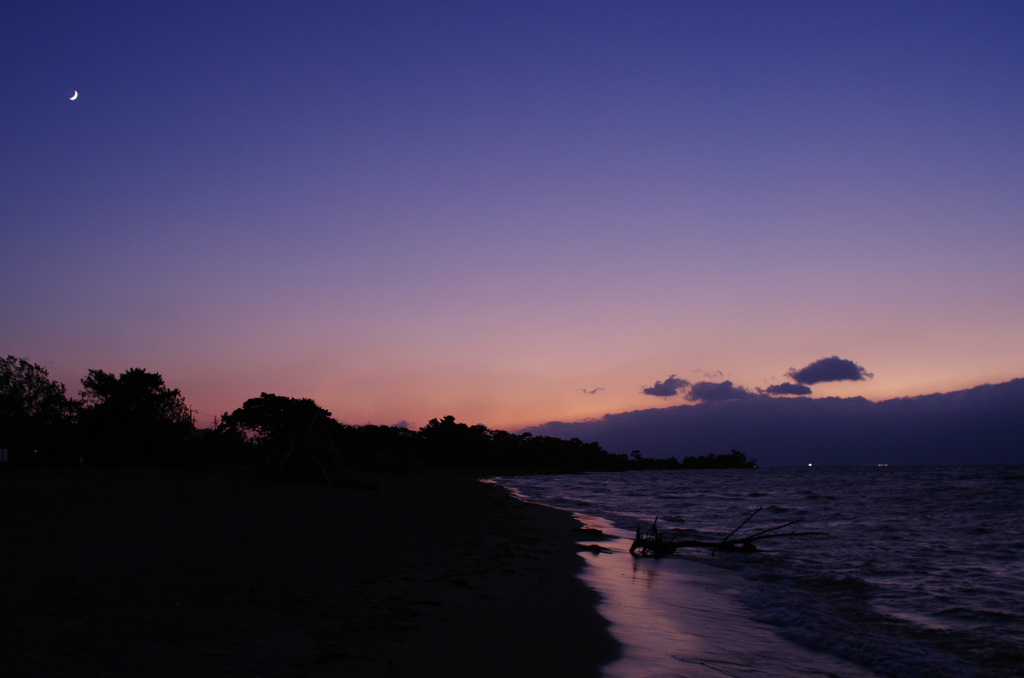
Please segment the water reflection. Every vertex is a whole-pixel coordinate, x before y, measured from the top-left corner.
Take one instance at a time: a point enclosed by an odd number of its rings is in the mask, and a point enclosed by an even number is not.
[[[634,558],[627,553],[633,536],[598,518],[577,514],[586,524],[618,538],[601,544],[613,552],[586,555],[588,565],[581,578],[602,595],[601,613],[611,622],[611,632],[623,645],[623,656],[603,670],[605,678],[655,678],[683,676],[690,678],[754,677],[761,678],[801,678],[805,677],[866,678],[878,675],[828,654],[811,651],[781,638],[773,627],[751,621],[749,612],[738,600],[745,581],[737,574],[679,558],[658,559]]]

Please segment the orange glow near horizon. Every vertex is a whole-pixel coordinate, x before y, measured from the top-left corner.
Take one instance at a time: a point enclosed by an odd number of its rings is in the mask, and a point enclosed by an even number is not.
[[[818,13],[754,3],[744,12],[674,2],[643,8],[546,3],[542,13],[482,2],[470,13],[419,2],[392,14],[370,3],[329,3],[279,12],[217,5],[182,14],[168,3],[109,21],[85,5],[53,15],[26,3],[3,45],[23,70],[9,69],[0,139],[0,271],[0,351],[43,365],[75,395],[87,369],[158,371],[208,422],[263,392],[314,399],[343,422],[421,425],[442,415],[503,430],[688,402],[640,393],[667,377],[723,382],[753,391],[786,382],[787,371],[833,355],[853,361],[876,376],[866,381],[816,384],[812,396],[884,399],[967,388],[1024,376],[1024,228],[1023,62],[1019,26],[986,5],[938,9],[924,22],[902,8],[825,7]],[[252,106],[252,82],[275,94]]]

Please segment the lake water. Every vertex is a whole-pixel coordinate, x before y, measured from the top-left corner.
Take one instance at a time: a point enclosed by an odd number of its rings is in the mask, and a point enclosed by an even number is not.
[[[605,598],[602,610],[626,648],[623,659],[605,670],[609,678],[640,676],[792,676],[999,677],[1024,675],[1024,466],[959,467],[780,468],[708,471],[658,471],[497,478],[528,500],[566,509],[620,539],[604,544],[612,552],[591,556],[583,578]],[[759,507],[760,511],[738,536],[802,518],[803,522],[786,529],[828,533],[760,541],[758,553],[711,554],[709,549],[686,549],[663,559],[631,558],[626,552],[636,528],[659,516],[658,527],[677,530],[682,538],[720,540]]]

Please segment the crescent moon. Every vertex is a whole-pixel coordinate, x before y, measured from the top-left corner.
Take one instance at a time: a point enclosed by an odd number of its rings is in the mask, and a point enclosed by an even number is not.
[[[78,96],[78,92],[76,90],[71,98],[69,99],[73,101],[76,100]]]

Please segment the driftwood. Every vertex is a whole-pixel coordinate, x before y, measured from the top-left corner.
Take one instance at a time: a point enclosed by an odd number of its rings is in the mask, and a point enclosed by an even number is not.
[[[631,555],[659,557],[673,554],[677,549],[695,547],[711,548],[713,554],[719,551],[728,552],[752,552],[758,550],[754,542],[766,539],[800,536],[827,535],[823,532],[800,532],[778,533],[776,531],[804,521],[800,519],[769,528],[741,537],[733,538],[735,534],[749,522],[762,508],[758,508],[736,528],[720,541],[690,540],[676,539],[676,534],[670,534],[667,540],[664,533],[657,528],[657,516],[649,528],[643,532],[638,525],[635,539],[629,550]]]

